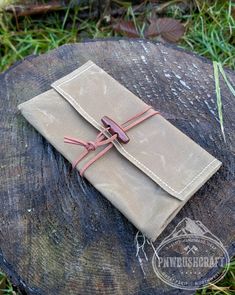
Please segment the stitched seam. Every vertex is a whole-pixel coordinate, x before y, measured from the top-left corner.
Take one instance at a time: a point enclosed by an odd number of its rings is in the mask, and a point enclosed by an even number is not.
[[[127,151],[125,150],[121,144],[117,141],[118,145],[122,148],[125,153],[127,154],[141,166],[145,169],[151,174],[158,179],[163,183],[169,188],[173,191],[178,194],[180,194],[186,190],[192,183],[202,175],[204,171],[208,169],[208,167],[212,165],[216,160],[217,159],[213,159],[207,166],[203,168],[203,170],[192,179],[184,188],[180,191],[179,192],[175,190],[166,183],[158,176],[152,171],[142,163],[133,156]]]
[[[118,141],[115,141],[116,144],[131,158],[137,163],[145,170],[147,171],[152,175],[159,180],[166,186],[171,190],[175,192],[176,194],[180,194],[185,190],[197,179],[202,175],[204,171],[216,161],[216,159],[215,159],[211,162],[197,175],[180,191],[179,192],[174,189],[171,187],[158,176],[152,171],[142,163],[139,161],[127,151],[124,148]],[[64,95],[68,95],[69,97],[78,108],[89,117],[90,120],[102,129],[103,129],[103,126],[101,125],[90,116],[76,101],[72,96],[67,93],[66,93],[58,86],[57,86]]]
[[[68,82],[69,82],[84,72],[90,68],[94,66],[94,64],[89,65],[87,68],[84,69],[80,72],[76,74],[70,78],[60,83],[58,86],[60,86]]]
[[[200,177],[204,172],[206,170],[216,161],[216,159],[212,160],[207,166],[203,168],[201,172],[194,177],[182,190],[178,192],[170,186],[152,171],[128,152],[118,141],[114,142],[123,150],[125,154],[135,161],[140,166],[146,171],[157,179],[163,184],[171,190],[178,195],[185,191],[188,187]],[[66,96],[67,95],[71,100],[96,126],[99,126],[99,128],[103,129],[103,126],[101,125],[83,109],[71,95],[67,93],[62,89],[59,87],[63,84],[70,81],[94,65],[91,65],[71,78],[65,81],[60,84],[55,86],[56,87]]]

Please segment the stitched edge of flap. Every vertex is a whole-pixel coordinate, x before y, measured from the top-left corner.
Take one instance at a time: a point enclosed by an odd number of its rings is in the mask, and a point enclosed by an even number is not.
[[[142,163],[128,152],[116,139],[114,145],[120,153],[132,163],[159,185],[169,193],[180,200],[184,201],[192,196],[219,168],[223,164],[215,158],[207,165],[196,175],[192,179],[184,188],[178,191],[171,187],[167,182],[162,179],[151,170]],[[76,70],[64,77],[54,82],[51,86],[71,104],[84,118],[96,128],[101,131],[105,128],[86,112],[82,106],[78,104],[76,100],[71,95],[64,91],[61,87],[63,84],[67,83],[81,74],[93,66],[98,66],[91,61],[89,61],[83,65]],[[106,135],[110,136],[109,131]],[[100,67],[99,70],[103,71]],[[194,184],[197,183],[197,185]]]

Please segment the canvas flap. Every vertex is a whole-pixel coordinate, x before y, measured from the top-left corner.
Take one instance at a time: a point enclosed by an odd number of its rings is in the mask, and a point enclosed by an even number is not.
[[[124,145],[115,140],[114,144],[118,151],[128,160],[170,194],[180,200],[185,200],[192,196],[221,166],[221,162],[216,159],[176,128],[160,115],[155,115],[128,131],[130,142]],[[146,108],[146,104],[95,64],[89,61],[75,71],[53,83],[52,87],[69,102],[80,115],[96,128],[101,131],[104,128],[101,122],[102,116],[108,116],[120,124]],[[116,169],[111,164],[109,169]],[[74,126],[74,128],[79,128],[79,126]]]

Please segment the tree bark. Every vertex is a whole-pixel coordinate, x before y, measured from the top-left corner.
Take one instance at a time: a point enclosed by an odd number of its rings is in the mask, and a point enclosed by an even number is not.
[[[234,209],[235,205],[233,186],[234,176],[234,98],[222,78],[220,79],[226,142],[224,142],[218,117],[212,64],[207,60],[186,52],[176,47],[142,40],[109,40],[105,39],[63,46],[44,55],[29,57],[15,65],[0,76],[1,156],[0,200],[0,268],[8,274],[16,285],[28,294],[68,295],[73,294],[193,294],[195,291],[182,291],[169,287],[158,279],[153,271],[151,263],[153,248],[147,244],[145,250],[148,262],[142,256],[142,266],[136,255],[134,241],[137,230],[103,197],[85,180],[81,179],[76,171],[70,172],[71,165],[39,134],[26,121],[17,111],[17,105],[49,89],[52,82],[74,70],[90,59],[96,63],[131,91],[163,113],[172,123],[213,155],[223,162],[223,166],[193,197],[164,231],[154,244],[156,246],[165,238],[184,217],[199,220],[215,235],[222,241],[230,255],[234,255],[235,219]],[[227,78],[235,84],[235,73],[226,69]]]

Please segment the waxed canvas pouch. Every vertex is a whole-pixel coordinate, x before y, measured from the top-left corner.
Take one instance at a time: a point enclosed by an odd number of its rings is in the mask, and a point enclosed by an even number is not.
[[[94,187],[98,190],[136,226],[140,231],[150,239],[154,241],[167,225],[195,192],[219,169],[222,163],[215,158],[175,127],[159,114],[149,118],[128,131],[130,141],[126,144],[121,143],[117,138],[113,141],[114,146],[104,155],[96,161],[86,170],[84,175]],[[82,66],[68,75],[56,81],[51,85],[51,89],[18,106],[24,117],[71,163],[84,151],[84,147],[65,143],[63,137],[68,136],[85,140],[94,140],[99,132],[105,129],[100,119],[107,116],[120,124],[146,108],[146,104],[90,60]],[[75,167],[80,171],[85,164],[101,151],[105,147],[100,147],[90,153]]]

